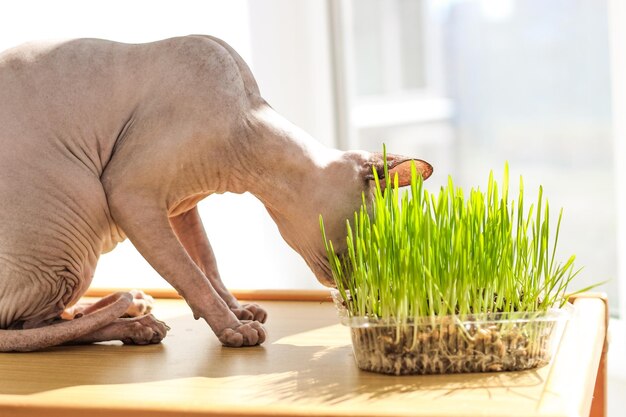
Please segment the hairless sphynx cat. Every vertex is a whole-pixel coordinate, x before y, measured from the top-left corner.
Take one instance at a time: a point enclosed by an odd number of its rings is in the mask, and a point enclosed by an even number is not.
[[[188,36],[144,44],[126,44],[90,39],[23,45],[0,54],[0,351],[31,351],[67,343],[86,343],[113,340],[137,344],[160,343],[169,328],[149,313],[149,300],[142,292],[119,292],[90,305],[76,304],[91,283],[98,258],[128,237],[145,259],[186,300],[196,319],[203,317],[224,346],[254,346],[264,342],[266,312],[256,304],[240,305],[222,283],[211,247],[195,205],[209,194],[250,192],[262,201],[287,243],[301,255],[323,285],[333,285],[317,220],[322,213],[328,236],[340,251],[345,245],[345,223],[361,203],[362,193],[372,195],[372,168],[383,170],[382,155],[359,151],[344,152],[325,147],[277,114],[262,98],[253,76],[241,57],[223,41],[209,36]],[[415,161],[419,173],[427,179],[433,168],[423,161],[388,154],[386,162],[392,173],[398,173],[401,185],[408,184],[410,161]]]

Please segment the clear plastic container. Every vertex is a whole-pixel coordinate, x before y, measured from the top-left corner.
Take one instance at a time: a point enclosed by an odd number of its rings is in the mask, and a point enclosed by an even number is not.
[[[540,367],[549,364],[556,351],[573,306],[541,312],[494,313],[460,316],[445,316],[425,317],[418,320],[403,322],[365,317],[351,317],[338,291],[333,291],[333,298],[343,324],[350,328],[355,359],[359,369],[394,375],[413,374],[436,374],[507,371],[516,371]]]

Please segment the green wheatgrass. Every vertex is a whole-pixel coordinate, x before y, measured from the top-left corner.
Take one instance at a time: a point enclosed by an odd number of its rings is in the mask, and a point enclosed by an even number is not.
[[[321,215],[320,225],[335,283],[343,298],[350,316],[391,319],[397,323],[411,321],[424,317],[502,312],[542,312],[554,307],[562,307],[567,301],[567,287],[580,270],[574,270],[575,255],[563,263],[554,261],[562,216],[561,209],[553,238],[550,234],[551,228],[549,206],[540,187],[536,204],[525,211],[523,181],[521,177],[517,202],[509,201],[508,191],[509,175],[506,163],[501,188],[490,173],[486,193],[478,189],[471,189],[468,196],[448,178],[448,183],[436,195],[424,189],[422,178],[412,165],[410,191],[399,192],[397,175],[391,182],[387,166],[384,171],[385,185],[394,184],[383,189],[374,168],[376,190],[369,212],[364,194],[361,208],[347,224],[347,252],[340,256],[336,254],[332,242],[327,240]]]

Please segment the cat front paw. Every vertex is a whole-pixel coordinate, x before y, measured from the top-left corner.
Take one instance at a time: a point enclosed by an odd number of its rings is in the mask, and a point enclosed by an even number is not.
[[[253,346],[261,344],[266,340],[266,331],[262,324],[256,321],[247,321],[243,320],[241,324],[234,328],[225,328],[218,336],[219,340],[224,346],[231,347]]]

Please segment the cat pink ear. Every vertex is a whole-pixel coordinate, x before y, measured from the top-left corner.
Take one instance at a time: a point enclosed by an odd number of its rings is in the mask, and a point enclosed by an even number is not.
[[[387,154],[387,164],[389,175],[392,180],[397,174],[398,178],[398,185],[401,187],[410,185],[411,179],[411,164],[414,163],[418,174],[425,180],[431,176],[434,168],[427,162],[420,159],[410,158],[402,156],[390,154]],[[384,175],[384,167],[382,159],[382,154],[375,154],[377,161],[375,161],[373,165],[376,169],[382,188],[386,187]],[[369,180],[374,180],[374,175],[371,173],[365,176]]]

